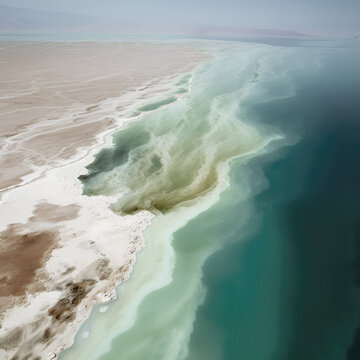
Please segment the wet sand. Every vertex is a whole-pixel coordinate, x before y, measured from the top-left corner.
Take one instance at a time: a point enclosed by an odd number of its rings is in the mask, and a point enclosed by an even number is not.
[[[128,278],[136,259],[136,253],[145,245],[142,233],[149,225],[153,216],[145,211],[132,216],[119,217],[109,209],[111,198],[83,196],[81,183],[76,178],[87,172],[85,168],[102,147],[111,145],[111,135],[128,121],[135,120],[128,115],[155,95],[167,90],[174,79],[180,74],[191,70],[209,56],[202,51],[191,47],[179,45],[122,42],[118,43],[39,43],[1,42],[0,47],[0,69],[2,76],[0,83],[0,165],[1,169],[0,182],[0,359],[54,359],[60,350],[70,345],[80,325],[87,317],[94,304],[114,298],[116,285]]]

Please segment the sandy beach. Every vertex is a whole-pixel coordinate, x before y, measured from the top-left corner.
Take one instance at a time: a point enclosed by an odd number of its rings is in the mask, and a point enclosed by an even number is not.
[[[86,167],[102,147],[111,146],[113,133],[137,117],[129,116],[157,94],[167,91],[176,77],[193,69],[209,56],[203,51],[182,45],[122,42],[118,43],[41,43],[1,42],[0,47],[0,70],[2,74],[0,90],[1,137],[0,180],[0,358],[5,359],[54,359],[62,349],[70,345],[81,324],[88,316],[94,304],[108,301],[115,296],[114,287],[128,278],[138,251],[145,245],[142,233],[150,224],[153,215],[145,211],[132,215],[120,217],[108,209],[113,198],[102,196],[92,197],[84,196],[78,177],[87,173]]]

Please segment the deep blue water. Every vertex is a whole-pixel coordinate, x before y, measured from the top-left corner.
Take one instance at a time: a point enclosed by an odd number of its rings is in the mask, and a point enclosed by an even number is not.
[[[324,50],[323,69],[318,77],[298,90],[294,97],[264,104],[254,109],[254,114],[263,122],[276,125],[288,132],[294,131],[302,134],[301,139],[296,145],[286,147],[276,153],[253,161],[253,180],[259,175],[257,169],[262,169],[269,182],[269,187],[255,198],[253,218],[246,228],[235,229],[226,225],[234,224],[234,216],[242,217],[241,205],[233,199],[232,205],[222,210],[222,233],[214,233],[220,212],[215,208],[203,215],[208,217],[209,228],[199,229],[196,222],[204,223],[200,216],[184,229],[195,237],[220,236],[226,246],[207,261],[204,268],[204,282],[208,292],[205,301],[198,311],[190,346],[190,359],[299,360],[360,360],[360,124],[360,58],[359,47],[344,49]],[[235,183],[242,175],[242,166],[234,165],[231,176]],[[180,246],[185,234],[180,230],[175,238],[175,246]],[[237,196],[229,190],[224,196]]]

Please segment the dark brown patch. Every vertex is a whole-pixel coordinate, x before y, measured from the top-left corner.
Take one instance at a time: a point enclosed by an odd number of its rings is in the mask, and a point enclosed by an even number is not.
[[[87,280],[83,280],[80,282],[67,284],[68,289],[70,294],[71,302],[73,305],[77,305],[82,301],[85,296],[91,289],[95,283],[95,280],[89,279]]]
[[[42,337],[40,338],[40,342],[44,343],[48,343],[54,336],[54,334],[52,333],[50,328],[46,328],[44,332],[43,333]]]
[[[66,285],[67,289],[65,296],[58,301],[55,305],[48,310],[48,314],[52,317],[53,321],[64,322],[69,322],[75,319],[75,309],[81,302],[92,288],[96,282],[96,281],[92,279],[88,279],[77,282],[71,282]]]
[[[86,111],[89,112],[93,110],[97,109],[100,107],[97,105],[92,105],[94,106],[90,106],[86,108]]]
[[[34,354],[30,353],[21,358],[21,360],[30,360],[33,355]]]
[[[57,231],[44,231],[25,233],[20,232],[19,226],[15,225],[11,225],[8,229],[0,233],[0,273],[2,274],[0,282],[0,296],[20,296],[25,294],[26,287],[33,282],[37,270],[42,267],[43,260],[55,246],[57,239]]]
[[[15,328],[15,329],[11,331],[7,334],[4,337],[0,338],[0,348],[6,350],[10,350],[16,347],[21,343],[23,336],[23,330],[19,328]]]

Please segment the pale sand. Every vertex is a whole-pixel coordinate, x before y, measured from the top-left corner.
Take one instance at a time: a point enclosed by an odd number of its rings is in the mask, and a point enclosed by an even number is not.
[[[114,287],[129,276],[137,254],[144,244],[142,233],[151,223],[152,215],[144,212],[132,216],[120,217],[109,210],[110,198],[82,196],[82,186],[76,177],[87,172],[85,168],[100,148],[111,145],[111,134],[132,119],[125,117],[155,94],[167,90],[174,77],[193,68],[209,57],[205,52],[180,45],[124,43],[0,43],[0,111],[1,119],[0,186],[2,193],[0,210],[0,358],[52,359],[64,348],[71,344],[76,333],[95,303],[107,301],[115,296]]]

